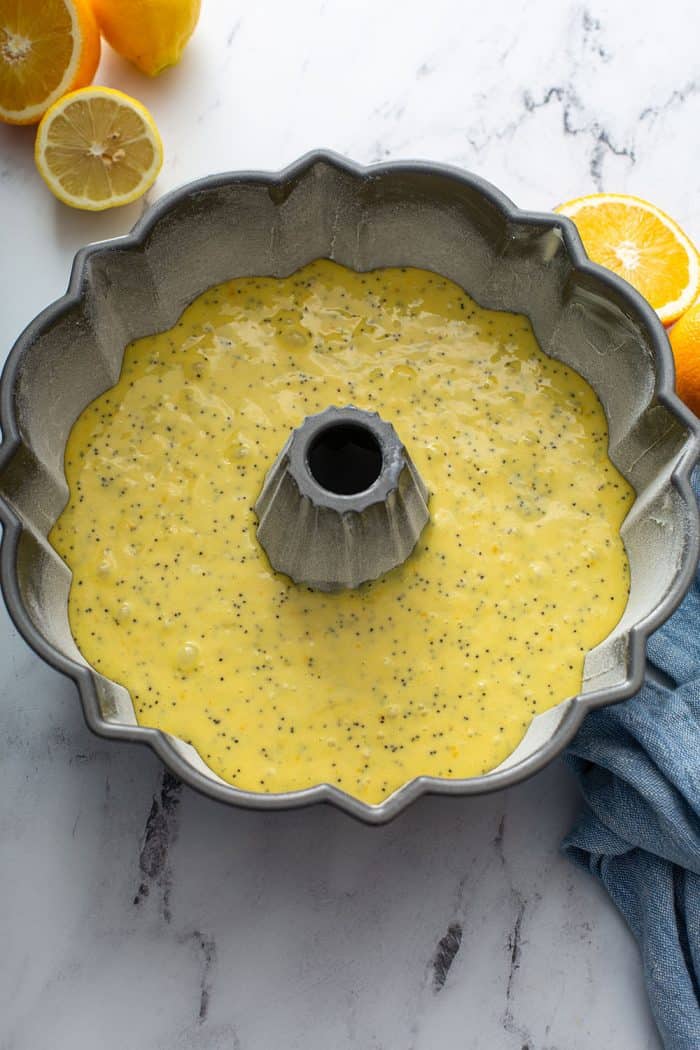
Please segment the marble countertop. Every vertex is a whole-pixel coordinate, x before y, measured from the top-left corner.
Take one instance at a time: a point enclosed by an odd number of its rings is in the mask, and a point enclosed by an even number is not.
[[[75,688],[28,651],[0,610],[0,931],[0,1047],[5,1050],[123,1049],[148,1050],[434,1050],[659,1050],[660,1043],[647,1007],[636,946],[601,888],[557,853],[578,806],[576,786],[559,763],[516,790],[476,800],[423,799],[387,828],[367,828],[332,810],[264,814],[230,810],[180,787],[148,751],[93,738],[83,723]],[[700,240],[700,86],[696,58],[700,17],[696,2],[589,3],[505,0],[492,6],[465,0],[290,3],[205,0],[200,27],[179,67],[150,82],[107,51],[97,79],[134,93],[152,108],[163,134],[167,162],[149,200],[185,180],[226,168],[280,168],[313,147],[328,146],[361,162],[421,157],[461,165],[489,178],[524,208],[546,208],[570,197],[600,189],[633,192],[659,203]],[[72,255],[84,243],[126,232],[143,211],[143,202],[101,216],[72,212],[47,194],[32,164],[32,129],[0,129],[1,360],[22,327],[66,286]]]

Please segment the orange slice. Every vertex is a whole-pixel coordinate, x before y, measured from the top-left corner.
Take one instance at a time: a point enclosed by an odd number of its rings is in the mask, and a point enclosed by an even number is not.
[[[587,253],[591,259],[620,275],[638,290],[652,305],[662,322],[670,325],[692,304],[700,289],[700,268],[697,251],[689,239],[675,222],[652,204],[632,196],[620,194],[594,194],[570,201],[554,209],[575,222]]]
[[[84,210],[101,210],[130,203],[142,195],[153,183],[162,164],[163,150],[159,133],[151,115],[140,102],[115,89],[94,86],[80,89],[61,98],[45,114],[38,128],[35,146],[35,159],[39,172],[53,193],[64,203]]]
[[[100,35],[89,0],[0,0],[0,121],[16,124],[29,124],[38,122],[49,106],[67,92],[90,83],[98,66],[100,55]]]

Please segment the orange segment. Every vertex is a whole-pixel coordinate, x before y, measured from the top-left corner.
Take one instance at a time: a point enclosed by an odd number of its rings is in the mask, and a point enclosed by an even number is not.
[[[649,301],[665,324],[673,323],[690,305],[700,291],[700,268],[696,249],[678,225],[654,205],[633,196],[618,194],[594,194],[565,203],[554,210],[575,221],[587,253],[591,259],[620,275],[632,285]]]
[[[63,97],[49,109],[39,125],[35,147],[35,160],[40,173],[51,190],[64,203],[86,210],[101,210],[129,203],[141,196],[153,183],[162,164],[163,151],[159,134],[151,115],[141,103],[117,90],[101,87],[86,87]]]
[[[91,81],[96,71],[100,55],[100,35],[89,0],[0,0],[0,121],[24,125],[37,122],[50,105],[64,94]]]

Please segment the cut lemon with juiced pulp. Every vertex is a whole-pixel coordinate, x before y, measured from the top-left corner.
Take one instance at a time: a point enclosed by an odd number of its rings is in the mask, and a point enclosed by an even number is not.
[[[654,308],[662,322],[670,325],[692,304],[700,289],[700,268],[697,251],[678,224],[653,205],[636,197],[620,194],[594,194],[570,201],[554,209],[573,220],[580,234],[585,249],[591,259],[620,275],[638,290]]]
[[[136,100],[116,90],[103,87],[87,87],[70,94],[57,101],[45,114],[38,129],[35,147],[35,160],[40,173],[51,190],[61,201],[74,207],[89,210],[101,210],[130,203],[138,198],[152,185],[162,164],[163,152],[160,136],[149,111]]]
[[[90,83],[96,71],[100,55],[100,34],[89,0],[0,0],[0,120],[16,124],[36,123],[52,103],[68,92]]]

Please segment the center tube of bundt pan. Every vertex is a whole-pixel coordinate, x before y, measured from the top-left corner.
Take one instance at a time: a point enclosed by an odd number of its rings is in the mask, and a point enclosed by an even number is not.
[[[294,430],[266,476],[254,509],[258,519],[257,537],[273,567],[299,584],[323,591],[336,591],[357,587],[380,576],[404,562],[412,552],[429,517],[427,489],[393,426],[375,413],[349,406],[342,408],[330,407],[308,418]]]

